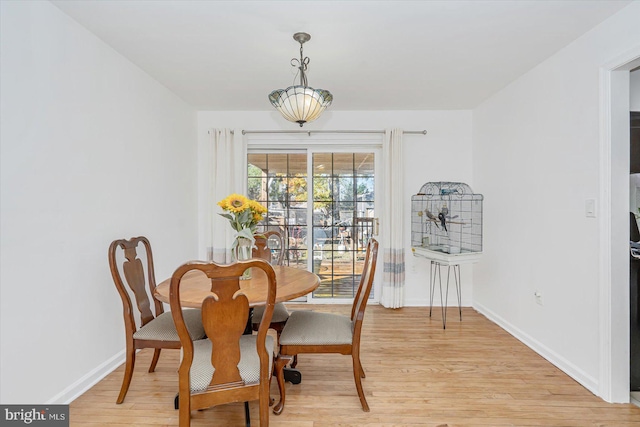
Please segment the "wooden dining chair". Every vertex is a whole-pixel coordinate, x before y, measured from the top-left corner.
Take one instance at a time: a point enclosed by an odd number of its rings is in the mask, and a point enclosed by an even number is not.
[[[196,261],[182,265],[172,275],[170,287],[170,306],[183,350],[183,355],[178,372],[179,380],[179,427],[190,427],[191,411],[227,403],[259,400],[260,426],[268,427],[270,398],[269,393],[270,378],[273,372],[276,351],[275,340],[267,334],[274,308],[276,292],[276,277],[272,266],[263,260],[254,259],[226,265]],[[188,332],[180,301],[180,287],[183,276],[194,269],[206,275],[211,280],[211,294],[202,301],[202,317],[207,339],[194,340]],[[266,273],[268,284],[264,314],[257,335],[244,334],[249,312],[249,301],[240,288],[240,277],[247,268],[261,269]]]
[[[350,316],[304,310],[292,312],[280,336],[280,358],[278,362],[283,365],[290,362],[294,356],[304,353],[336,353],[352,356],[352,360],[355,383],[362,407],[365,412],[369,412],[369,407],[364,395],[361,380],[365,375],[360,359],[360,343],[362,326],[365,310],[371,290],[377,262],[378,242],[374,239],[370,239],[367,246],[363,270],[352,307]],[[280,389],[281,400],[274,408],[274,413],[280,414],[284,408],[285,396],[284,389]],[[285,384],[282,378],[278,377],[278,385]],[[283,375],[282,370],[278,365],[277,375]]]
[[[265,260],[271,264],[280,266],[284,264],[284,252],[283,239],[281,233],[277,231],[267,231],[262,236],[256,237],[255,247],[253,249],[252,256],[255,258],[260,258]],[[289,316],[289,312],[283,303],[276,303],[270,325],[270,329],[274,329],[279,337]],[[252,326],[254,331],[258,330],[264,311],[264,306],[258,306],[253,309]],[[276,247],[279,248],[279,253],[277,258],[273,259],[273,253],[268,241],[274,242]]]
[[[259,235],[255,236],[255,246],[252,251],[252,257],[263,259],[273,265],[284,265],[284,242],[281,234],[279,231],[271,230]],[[277,256],[274,256],[274,251],[272,250],[275,246]]]
[[[164,313],[163,304],[159,301],[152,298],[154,302],[154,310],[152,311],[147,287],[152,296],[156,286],[152,251],[148,239],[144,237],[135,237],[128,240],[122,239],[113,241],[109,247],[108,256],[111,273],[115,284],[123,304],[126,344],[126,357],[124,378],[116,403],[122,403],[129,388],[134,370],[136,350],[146,348],[155,348],[154,355],[149,369],[150,373],[154,371],[159,358],[161,349],[179,349],[181,346],[171,313]],[[184,314],[191,335],[196,339],[204,338],[204,329],[202,325],[200,310],[196,309],[188,309]],[[135,299],[137,312],[140,317],[139,328],[135,320],[136,315],[127,286]],[[146,280],[145,269],[136,249],[142,244],[144,258],[146,262]]]

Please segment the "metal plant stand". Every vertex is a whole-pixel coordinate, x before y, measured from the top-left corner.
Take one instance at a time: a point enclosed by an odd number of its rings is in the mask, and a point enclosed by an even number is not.
[[[438,279],[440,294],[443,328],[446,329],[446,321],[448,302],[448,297],[450,278],[451,269],[453,269],[459,312],[460,321],[462,320],[461,299],[461,287],[460,264],[455,264],[443,263],[439,261],[431,260],[430,273],[430,303],[429,318],[432,314],[434,293],[436,286],[436,274]],[[447,274],[445,298],[443,303],[441,268],[444,264],[447,268]]]

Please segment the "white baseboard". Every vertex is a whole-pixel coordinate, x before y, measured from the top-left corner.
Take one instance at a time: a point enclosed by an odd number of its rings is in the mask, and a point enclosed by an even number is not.
[[[495,323],[561,370],[586,388],[597,397],[599,388],[598,380],[585,372],[558,354],[507,321],[489,309],[480,304],[475,303],[473,307],[479,312]]]
[[[46,404],[69,404],[78,397],[84,393],[118,367],[125,362],[125,351],[123,350],[118,353],[91,371],[69,386],[61,392],[47,401]]]

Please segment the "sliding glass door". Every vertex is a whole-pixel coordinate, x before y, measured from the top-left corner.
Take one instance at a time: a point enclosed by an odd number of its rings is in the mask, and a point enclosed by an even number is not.
[[[362,272],[366,245],[369,238],[373,236],[376,218],[375,177],[376,152],[371,149],[360,152],[329,152],[311,148],[302,151],[281,151],[249,152],[248,157],[248,196],[267,207],[268,213],[261,231],[276,230],[283,234],[285,248],[271,248],[275,251],[283,251],[286,265],[311,270],[321,277],[321,285],[313,294],[313,299],[336,300],[353,298]]]
[[[272,248],[273,251],[284,251],[285,264],[297,268],[308,269],[307,225],[308,209],[308,197],[307,152],[298,153],[290,152],[288,153],[248,153],[248,197],[261,203],[268,209],[266,219],[258,229],[259,233],[274,230],[280,232],[284,241],[284,248]]]

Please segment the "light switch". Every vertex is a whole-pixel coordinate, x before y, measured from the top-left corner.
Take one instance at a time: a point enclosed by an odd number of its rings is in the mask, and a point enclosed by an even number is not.
[[[596,216],[596,200],[594,199],[586,199],[585,204],[585,213],[586,217],[590,217],[595,218]]]

